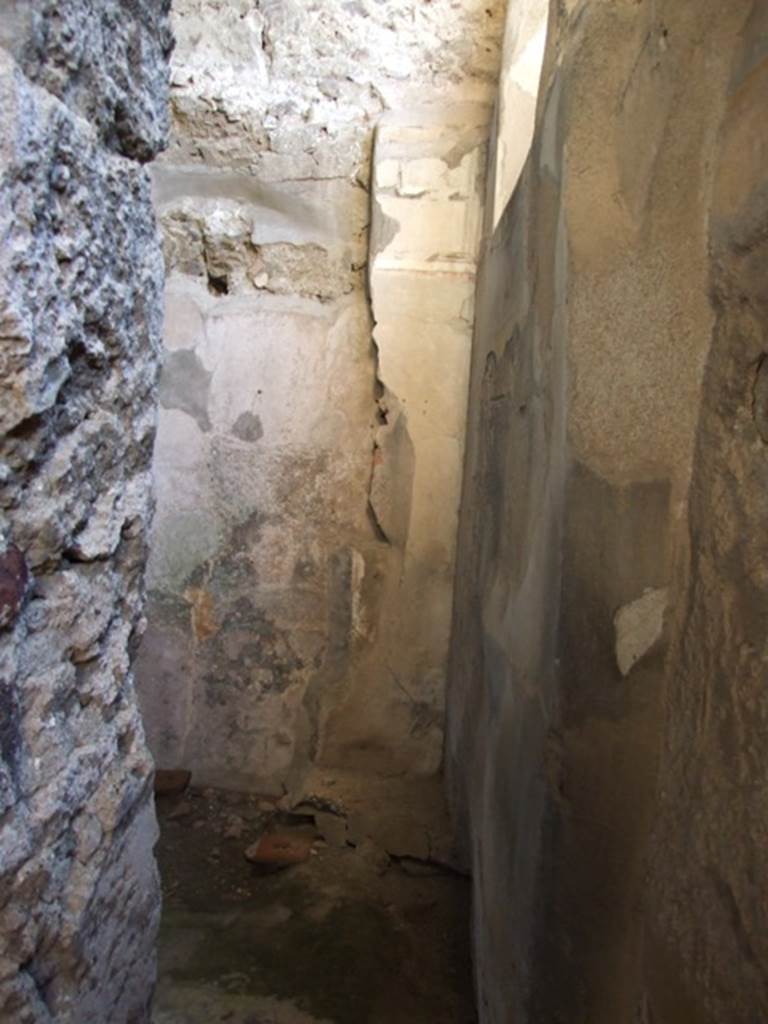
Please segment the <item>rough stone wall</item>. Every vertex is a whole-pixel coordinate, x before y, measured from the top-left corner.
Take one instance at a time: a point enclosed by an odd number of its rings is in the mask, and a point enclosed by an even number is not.
[[[0,3],[0,590],[0,1019],[18,1024],[129,1024],[147,1021],[154,976],[154,943],[160,896],[152,851],[156,834],[151,792],[152,768],[135,699],[131,659],[142,624],[142,580],[150,502],[149,464],[155,425],[155,388],[161,330],[163,265],[151,207],[150,182],[142,164],[162,146],[167,130],[167,58],[171,40],[164,3],[105,0],[60,4],[20,0]]]
[[[765,825],[768,796],[765,670],[766,556],[761,539],[766,510],[765,383],[766,94],[768,43],[765,6],[757,2],[575,2],[553,3],[533,148],[516,191],[484,250],[479,279],[449,690],[448,770],[453,803],[474,872],[478,994],[482,1021],[672,1024],[750,1024],[768,1018]]]
[[[302,0],[225,3],[176,0],[173,19],[178,40],[172,75],[173,138],[155,182],[170,275],[160,422],[155,466],[158,506],[150,566],[149,630],[142,648],[140,682],[151,742],[160,764],[189,766],[200,780],[236,782],[276,793],[296,787],[311,760],[370,770],[432,772],[441,760],[445,667],[466,389],[474,261],[480,218],[485,132],[500,56],[503,2]],[[429,326],[403,317],[394,327],[397,346],[374,348],[367,276],[372,211],[379,267],[385,249],[422,281],[421,296],[430,295],[430,257],[444,254],[466,278],[448,304],[432,303]],[[402,160],[407,180],[387,181],[371,200],[371,157],[375,126],[388,110],[407,113],[414,141]],[[425,543],[424,533],[438,506],[450,536]],[[406,260],[414,224],[422,227],[421,269]],[[469,122],[452,120],[450,110],[466,102]],[[417,620],[423,625],[407,657]],[[414,354],[406,375],[403,356]]]
[[[721,122],[713,159],[708,227],[709,291],[715,319],[705,368],[693,461],[683,565],[673,604],[660,781],[651,852],[651,909],[648,932],[649,1003],[659,1020],[750,1022],[768,1017],[768,907],[763,896],[768,886],[768,635],[768,554],[763,536],[768,509],[768,433],[766,426],[768,203],[768,133],[764,117],[768,102],[768,11],[763,3],[743,3],[732,14]]]

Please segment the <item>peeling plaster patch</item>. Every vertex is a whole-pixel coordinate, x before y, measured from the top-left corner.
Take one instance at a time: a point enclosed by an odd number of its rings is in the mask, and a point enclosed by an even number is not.
[[[400,221],[386,214],[383,209],[380,202],[375,201],[376,213],[371,226],[371,234],[370,251],[375,253],[384,251],[397,236],[400,230]]]
[[[208,400],[212,375],[203,366],[196,353],[189,349],[181,349],[166,353],[160,379],[159,400],[162,407],[166,409],[176,409],[186,413],[194,418],[202,432],[210,431],[211,425],[208,413]]]
[[[198,644],[204,643],[216,633],[218,627],[216,621],[212,597],[209,591],[201,588],[191,587],[185,591],[184,596],[190,603],[192,632]]]
[[[461,166],[466,157],[471,157],[476,149],[485,143],[485,129],[476,128],[459,139],[445,154],[442,159],[449,169],[455,169]],[[475,179],[475,184],[478,188],[481,183],[479,179]]]
[[[245,411],[239,415],[232,427],[231,432],[234,436],[243,441],[253,443],[259,440],[263,437],[263,428],[259,416],[249,411]]]
[[[616,633],[616,655],[618,666],[623,676],[627,676],[638,661],[653,648],[661,636],[664,622],[664,615],[668,602],[668,588],[648,590],[638,599],[622,607],[614,616],[614,625]]]
[[[407,543],[412,501],[412,494],[415,469],[415,451],[405,414],[396,398],[388,391],[384,398],[378,400],[383,422],[377,427],[373,451],[372,471],[369,489],[369,508],[377,534],[381,540],[404,549]]]
[[[151,167],[153,197],[157,208],[164,214],[164,208],[182,199],[196,200],[197,207],[200,200],[214,200],[229,199],[258,211],[262,218],[271,214],[278,227],[291,224],[300,217],[320,234],[325,226],[319,213],[309,202],[293,195],[288,196],[279,187],[255,180],[254,175],[209,167],[175,165],[170,167],[159,163]]]

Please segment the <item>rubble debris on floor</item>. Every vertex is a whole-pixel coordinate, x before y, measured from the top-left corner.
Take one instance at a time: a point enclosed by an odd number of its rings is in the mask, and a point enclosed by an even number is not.
[[[312,779],[300,801],[292,806],[252,794],[197,788],[157,799],[162,832],[158,852],[164,889],[164,910],[160,946],[160,972],[153,1024],[473,1024],[476,1018],[473,1002],[469,942],[469,882],[453,858],[438,780],[364,780],[325,774]]]

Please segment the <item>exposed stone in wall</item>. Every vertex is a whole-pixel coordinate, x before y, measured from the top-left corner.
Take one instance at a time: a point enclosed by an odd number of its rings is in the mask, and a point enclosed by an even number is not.
[[[762,542],[768,460],[760,430],[765,328],[765,91],[768,42],[764,5],[757,3],[601,3],[585,0],[554,6],[533,148],[518,186],[483,254],[479,283],[449,692],[448,766],[454,803],[474,872],[478,988],[482,1021],[688,1024],[747,1024],[768,1017],[766,887],[766,833],[765,554]]]
[[[503,2],[305,1],[225,3],[178,0],[173,9],[178,46],[172,74],[173,143],[153,176],[170,274],[160,423],[155,468],[159,502],[150,563],[150,627],[142,650],[140,678],[151,744],[162,765],[185,764],[202,780],[225,780],[275,792],[297,787],[310,761],[388,772],[432,772],[439,762],[455,523],[465,404],[474,254],[480,222],[485,129],[500,59]],[[371,159],[374,127],[387,110],[407,110],[414,135],[405,161],[414,180],[403,211],[384,210],[396,191],[384,182],[377,193],[374,226],[376,260],[423,233],[426,248],[410,266],[411,289],[383,302],[419,303],[412,285],[421,274],[422,318],[397,323],[399,353],[377,328],[376,352],[368,293]],[[450,124],[449,107],[466,102],[467,125]],[[446,253],[453,287],[439,284],[447,269],[429,260]],[[413,394],[420,388],[433,411],[426,419]],[[426,105],[433,109],[424,121],[411,115]]]
[[[151,206],[149,178],[139,162],[154,155],[166,133],[166,59],[170,41],[164,4],[104,2],[65,5],[19,2],[3,5],[0,66],[0,625],[0,1019],[24,1024],[147,1021],[154,976],[153,946],[160,900],[152,850],[155,838],[149,757],[134,694],[131,656],[142,627],[142,579],[149,510],[149,464],[155,424],[155,384],[161,328],[162,263]]]
[[[497,84],[504,3],[440,0],[414,4],[411,0],[241,0],[229,4],[213,0],[178,0],[174,5],[174,27],[179,45],[173,71],[172,105],[175,128],[168,158],[175,163],[202,163],[247,171],[260,182],[341,178],[367,186],[372,123],[383,111],[448,100],[489,102]]]

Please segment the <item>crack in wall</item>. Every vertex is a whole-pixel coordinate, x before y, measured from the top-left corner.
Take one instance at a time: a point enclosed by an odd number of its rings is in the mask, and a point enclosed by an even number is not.
[[[414,446],[408,429],[407,418],[401,402],[390,390],[382,379],[379,346],[375,339],[375,319],[372,340],[375,365],[374,399],[375,403],[375,419],[367,500],[368,513],[377,539],[386,544],[405,548],[410,517],[415,459]]]
[[[375,481],[377,469],[384,457],[379,439],[381,427],[386,426],[388,422],[389,412],[385,401],[386,389],[380,375],[380,354],[378,345],[375,339],[376,322],[373,318],[373,300],[369,290],[367,292],[367,299],[372,319],[372,344],[374,367],[374,382],[375,422],[371,461],[371,469],[368,483],[367,498],[367,511],[376,539],[385,544],[391,544],[390,539],[377,512],[375,497]]]

